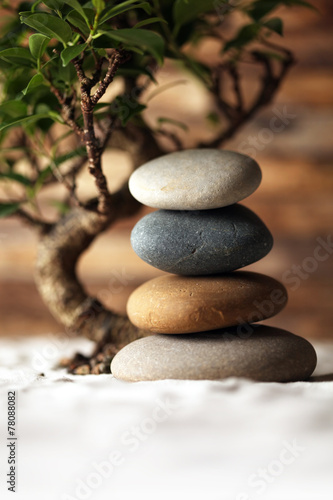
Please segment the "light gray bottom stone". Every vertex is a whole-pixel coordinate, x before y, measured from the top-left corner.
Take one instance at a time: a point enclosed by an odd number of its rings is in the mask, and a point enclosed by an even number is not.
[[[212,380],[218,380],[230,377],[243,377],[258,381],[273,382],[283,382],[305,380],[310,377],[316,365],[316,354],[314,349],[308,341],[296,335],[280,329],[256,324],[253,324],[194,334],[154,335],[137,340],[126,346],[116,355],[111,364],[111,371],[116,378],[129,382],[142,381],[150,381],[163,379]]]

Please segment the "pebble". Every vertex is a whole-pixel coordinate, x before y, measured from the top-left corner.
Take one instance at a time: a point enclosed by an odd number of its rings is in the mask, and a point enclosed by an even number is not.
[[[273,316],[280,312],[287,303],[287,292],[283,285],[271,277],[256,273],[243,271],[240,271],[220,276],[189,277],[173,275],[162,276],[148,281],[137,288],[131,295],[127,304],[127,313],[132,323],[139,328],[153,333],[174,334],[191,333],[217,329],[244,323],[250,323],[260,321]]]
[[[129,188],[133,196],[142,203],[151,207],[173,210],[204,210],[218,208],[233,204],[247,197],[257,189],[261,181],[261,171],[259,165],[251,158],[236,152],[213,149],[193,149],[172,153],[155,159],[143,165],[132,174],[129,181]]]
[[[191,275],[204,275],[224,273],[240,268],[255,262],[266,256],[273,246],[273,239],[271,234],[260,218],[247,208],[238,204],[228,207],[204,211],[184,211],[158,210],[143,217],[135,226],[131,235],[131,243],[134,250],[139,257],[149,264],[161,270],[176,274]]]
[[[163,379],[208,380],[220,380],[229,377],[245,377],[256,381],[271,382],[288,382],[308,379],[316,367],[316,354],[312,346],[307,340],[281,329],[260,325],[239,325],[241,326],[201,334],[197,333],[184,335],[154,335],[137,340],[126,346],[116,355],[111,364],[111,371],[116,378],[130,382],[159,380]]]

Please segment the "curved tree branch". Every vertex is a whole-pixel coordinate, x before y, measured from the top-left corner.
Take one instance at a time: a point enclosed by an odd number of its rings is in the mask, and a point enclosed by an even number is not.
[[[284,57],[281,59],[278,70],[275,76],[269,56],[262,52],[253,50],[250,54],[256,63],[260,64],[263,69],[263,74],[260,87],[256,96],[248,108],[245,107],[241,90],[238,70],[232,62],[227,64],[219,65],[215,73],[214,84],[212,88],[212,92],[214,96],[217,108],[224,114],[229,122],[228,127],[212,140],[199,143],[198,147],[203,148],[219,148],[225,141],[229,139],[262,108],[269,104],[275,96],[288,71],[294,62],[294,58],[291,52],[285,48],[274,45],[265,41],[264,44],[283,53]],[[221,93],[220,83],[225,73],[229,74],[233,82],[233,88],[236,98],[236,105],[234,106],[227,102]]]
[[[88,249],[96,237],[112,225],[113,221],[130,216],[137,212],[141,205],[131,196],[126,183],[120,190],[111,195],[108,212],[104,214],[96,211],[98,200],[92,200],[85,208],[75,207],[52,228],[40,241],[36,263],[35,281],[40,294],[53,316],[61,322],[68,330],[79,333],[96,342],[96,354],[102,351],[108,353],[98,365],[94,366],[96,361],[93,357],[88,368],[86,358],[78,357],[72,366],[73,370],[93,372],[109,371],[109,362],[117,350],[132,340],[145,334],[131,324],[125,316],[118,315],[107,309],[97,300],[87,294],[76,273],[77,262],[84,251]],[[129,124],[126,130],[116,130],[111,139],[110,143],[112,147],[128,151],[134,160],[134,168],[151,159],[164,153],[149,131]],[[77,368],[77,364],[85,364],[85,368]]]

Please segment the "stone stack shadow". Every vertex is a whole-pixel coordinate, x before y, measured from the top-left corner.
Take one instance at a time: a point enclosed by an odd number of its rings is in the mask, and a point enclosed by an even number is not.
[[[147,332],[147,336],[124,347],[112,361],[111,370],[115,377],[127,381],[138,381],[168,379],[219,380],[229,377],[244,377],[259,381],[284,382],[308,379],[316,366],[316,354],[311,344],[303,338],[283,330],[257,323],[276,315],[287,304],[287,292],[283,285],[271,277],[256,273],[237,270],[264,258],[274,245],[272,235],[258,216],[238,203],[256,190],[261,182],[261,171],[255,160],[235,152],[216,150],[189,150],[169,154],[149,162],[134,172],[129,181],[130,191],[137,200],[158,210],[145,216],[134,227],[131,237],[132,247],[139,257],[156,268],[171,273],[148,281],[135,290],[129,298],[127,309],[130,320],[139,328]]]

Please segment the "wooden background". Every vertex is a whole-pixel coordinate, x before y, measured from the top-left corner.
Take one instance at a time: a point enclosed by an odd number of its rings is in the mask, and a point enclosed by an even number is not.
[[[260,216],[272,231],[275,241],[274,249],[267,257],[250,268],[270,275],[284,282],[289,292],[289,304],[285,310],[267,323],[285,328],[308,338],[333,338],[333,253],[324,261],[315,261],[313,257],[320,236],[324,241],[333,236],[333,150],[332,146],[333,124],[333,3],[329,0],[315,1],[320,14],[301,9],[280,12],[285,21],[285,38],[282,43],[293,50],[298,62],[289,75],[273,105],[263,111],[232,140],[224,146],[229,149],[247,151],[254,156],[263,169],[263,182],[257,192],[243,202]],[[33,283],[33,268],[37,240],[34,234],[17,220],[0,220],[0,335],[29,335],[61,332],[61,326],[54,321],[41,301]],[[118,311],[124,311],[128,294],[142,282],[161,273],[142,262],[131,249],[129,241],[130,230],[136,220],[144,214],[144,209],[138,217],[120,224],[101,237],[79,263],[80,276],[90,291]],[[183,120],[189,124],[190,132],[182,135],[187,147],[191,146],[196,137],[210,137],[215,131],[200,118],[211,109],[211,103],[203,88],[185,75],[187,82],[165,92],[152,100],[148,118],[152,120],[161,115]],[[104,164],[111,184],[114,188],[128,175],[130,165],[126,157],[118,152],[110,152]],[[284,112],[292,116],[279,133],[269,133],[271,117]],[[90,196],[92,187],[88,174],[80,177],[79,187],[81,196]],[[180,79],[174,68],[168,66],[162,71],[161,82],[166,83]],[[215,57],[213,43],[202,49],[202,57]],[[43,200],[46,206],[47,199],[56,197],[61,191],[57,188],[46,193]],[[249,70],[247,77],[249,96],[254,89],[253,75]],[[294,265],[303,276],[296,285]],[[249,141],[256,141],[256,148],[249,146]]]

